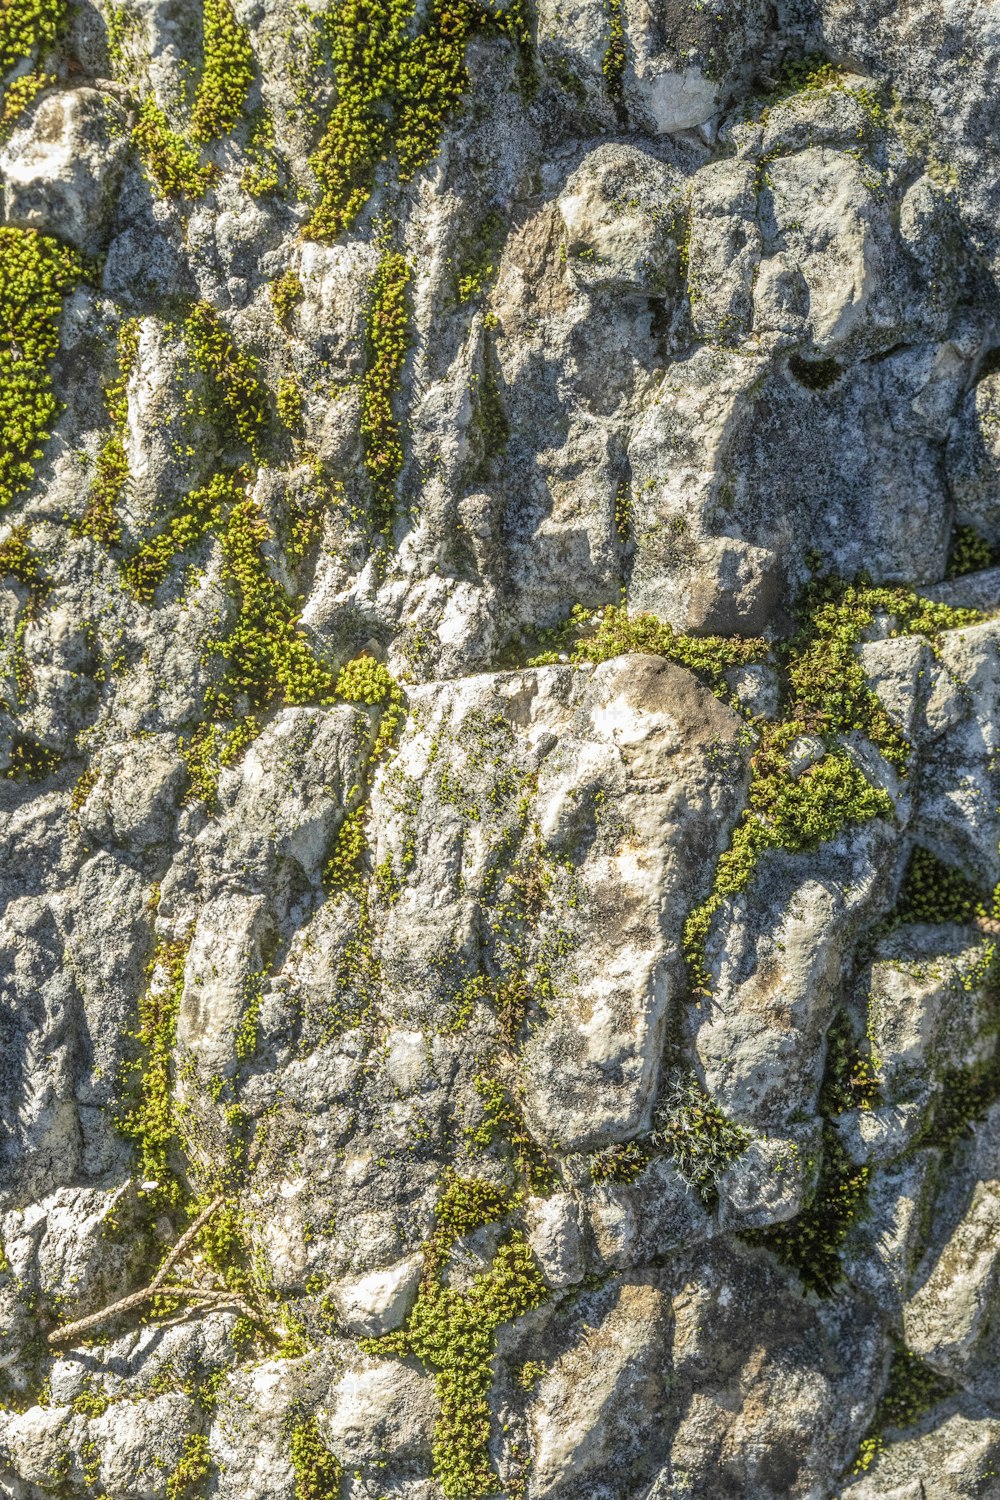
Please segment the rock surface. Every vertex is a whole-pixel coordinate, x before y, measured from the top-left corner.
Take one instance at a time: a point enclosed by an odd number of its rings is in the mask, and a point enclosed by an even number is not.
[[[1000,1493],[1000,377],[1000,27],[993,7],[879,0],[632,0],[443,5],[7,0],[0,53],[0,1493],[14,1500],[484,1500],[990,1500]]]

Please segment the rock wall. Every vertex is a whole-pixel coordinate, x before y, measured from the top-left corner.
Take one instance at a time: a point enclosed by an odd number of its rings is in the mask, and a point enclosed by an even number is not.
[[[989,4],[830,0],[420,0],[0,1],[0,1492],[14,1500],[481,1500],[938,1500],[1000,1496],[1000,266],[1000,22]]]

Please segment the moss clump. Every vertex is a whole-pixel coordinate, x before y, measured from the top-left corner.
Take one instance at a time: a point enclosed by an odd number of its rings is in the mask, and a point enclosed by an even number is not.
[[[567,622],[553,634],[558,647],[531,658],[528,665],[544,665],[560,659],[560,648],[573,664],[598,663],[629,652],[658,655],[689,669],[707,680],[719,691],[725,691],[724,673],[733,667],[759,659],[767,654],[766,642],[758,638],[693,637],[677,634],[668,623],[649,613],[630,615],[624,607],[608,606],[594,613],[578,605],[573,607]]]
[[[473,1077],[473,1084],[482,1104],[483,1118],[480,1124],[466,1131],[466,1140],[470,1147],[486,1150],[498,1139],[509,1146],[516,1167],[532,1193],[543,1195],[553,1192],[557,1180],[553,1163],[529,1131],[519,1108],[511,1094],[495,1076],[479,1073]]]
[[[228,133],[240,117],[254,74],[254,58],[247,30],[236,20],[228,0],[204,0],[204,64],[191,116],[191,137],[196,142],[206,142]]]
[[[261,458],[261,445],[268,414],[266,389],[259,378],[256,362],[246,353],[238,348],[215,312],[208,304],[198,303],[192,308],[184,324],[185,341],[195,365],[206,379],[209,393],[208,414],[213,417],[219,430],[228,440],[245,445],[256,459]]]
[[[766,1246],[785,1264],[796,1271],[807,1288],[821,1295],[829,1295],[842,1277],[840,1252],[850,1230],[864,1209],[871,1170],[870,1166],[857,1166],[850,1160],[834,1125],[824,1124],[822,1164],[813,1199],[800,1214],[786,1224],[747,1235],[749,1242]]]
[[[21,118],[42,89],[52,86],[57,82],[54,76],[41,71],[33,71],[19,77],[9,84],[3,92],[3,102],[0,108],[0,142],[4,141],[17,125]]]
[[[947,577],[954,578],[989,568],[994,564],[994,550],[990,542],[972,526],[958,525],[953,532],[947,572]]]
[[[185,1440],[181,1458],[168,1477],[166,1485],[166,1500],[191,1500],[202,1481],[208,1477],[211,1469],[211,1459],[207,1437],[201,1434],[189,1434]]]
[[[270,282],[269,292],[276,320],[283,330],[288,331],[295,308],[304,296],[303,284],[297,271],[290,268]]]
[[[393,409],[409,342],[407,298],[410,270],[404,256],[388,249],[383,252],[369,297],[366,316],[367,367],[362,380],[361,405],[361,426],[365,468],[372,486],[374,524],[379,531],[389,526],[395,505],[395,484],[403,465],[402,429]]]
[[[546,1293],[544,1280],[526,1242],[516,1233],[500,1246],[490,1269],[475,1278],[465,1292],[445,1285],[443,1274],[455,1239],[506,1211],[506,1199],[487,1183],[452,1176],[442,1198],[444,1215],[427,1249],[427,1266],[415,1305],[404,1328],[381,1339],[363,1341],[360,1347],[375,1355],[415,1356],[433,1372],[440,1409],[432,1447],[435,1476],[448,1500],[473,1500],[496,1493],[500,1486],[489,1459],[490,1417],[489,1403],[496,1330],[540,1304]]]
[[[0,0],[0,78],[36,49],[44,50],[52,47],[67,11],[66,0]]]
[[[296,432],[301,428],[305,402],[305,395],[297,379],[293,376],[283,376],[279,378],[276,398],[276,407],[279,419],[284,427],[290,432]]]
[[[877,1070],[870,1053],[856,1037],[848,1015],[842,1011],[835,1017],[828,1030],[825,1075],[820,1097],[820,1111],[826,1118],[856,1109],[870,1109],[876,1107],[880,1101]]]
[[[608,15],[609,29],[608,40],[603,59],[602,68],[608,95],[615,104],[620,106],[624,97],[624,77],[627,61],[627,55],[622,0],[608,0]]]
[[[599,1150],[589,1159],[588,1166],[592,1180],[596,1183],[630,1183],[638,1177],[649,1163],[650,1158],[647,1150],[636,1141],[624,1143],[617,1143]]]
[[[337,81],[337,100],[327,130],[311,162],[322,194],[307,229],[317,239],[333,239],[349,227],[371,197],[377,165],[395,154],[400,180],[407,180],[436,155],[446,119],[469,86],[464,51],[474,30],[491,30],[520,45],[528,40],[528,28],[521,0],[506,9],[476,0],[431,0],[419,30],[415,29],[413,0],[341,0],[329,18],[330,47]]]
[[[75,253],[53,239],[30,230],[1,227],[0,232],[0,507],[8,505],[30,482],[59,407],[51,388],[49,369],[58,348],[62,300],[80,274],[81,265]]]
[[[751,1140],[749,1132],[726,1117],[705,1092],[695,1076],[676,1078],[667,1089],[656,1111],[649,1139],[653,1146],[669,1153],[681,1174],[707,1201],[715,1200],[719,1175],[745,1151]]]
[[[954,1384],[938,1374],[909,1350],[902,1348],[893,1354],[886,1389],[877,1406],[869,1433],[861,1443],[852,1470],[856,1474],[866,1472],[887,1446],[885,1435],[886,1430],[900,1430],[910,1427],[923,1415],[955,1390]]]
[[[154,953],[147,970],[148,983],[139,1004],[138,1026],[134,1036],[139,1048],[137,1057],[127,1068],[123,1077],[126,1102],[117,1121],[122,1134],[134,1143],[138,1157],[137,1172],[141,1182],[156,1184],[145,1191],[156,1207],[177,1207],[183,1199],[183,1189],[174,1164],[183,1144],[173,1097],[173,1056],[187,948],[183,942],[162,943]]]
[[[8,766],[4,774],[7,779],[37,782],[46,780],[57,772],[63,761],[59,753],[26,736],[17,735],[13,739]]]
[[[973,624],[981,618],[976,611],[956,610],[924,600],[906,588],[875,588],[864,582],[848,585],[824,578],[811,589],[804,603],[804,624],[786,648],[783,718],[765,729],[752,760],[748,800],[728,850],[719,858],[712,894],[692,911],[685,924],[684,946],[694,993],[708,994],[710,987],[704,950],[714,917],[726,899],[745,890],[763,853],[770,848],[802,853],[834,838],[845,825],[893,815],[888,792],[871,784],[857,761],[840,743],[840,736],[860,732],[899,772],[905,772],[909,751],[907,742],[869,685],[855,648],[879,615],[896,620],[895,635],[918,633],[933,637],[941,630]],[[790,768],[789,751],[804,733],[821,738],[826,753],[798,776]]]
[[[295,1476],[295,1500],[338,1500],[344,1472],[342,1465],[324,1443],[320,1434],[316,1417],[310,1415],[296,1419],[291,1428],[289,1443],[289,1454]]]
[[[245,492],[246,476],[240,471],[216,474],[205,487],[194,491],[185,497],[178,511],[163,529],[145,540],[123,566],[123,577],[132,594],[142,602],[151,604],[176,557],[188,551],[211,529],[223,525],[226,512]]]
[[[915,845],[908,862],[898,900],[892,915],[893,923],[972,923],[977,917],[998,914],[994,902],[987,903],[981,889],[958,870],[945,864],[927,849]]]
[[[797,355],[792,355],[789,360],[789,370],[800,385],[812,391],[823,391],[832,386],[842,374],[842,368],[835,359],[807,359]]]
[[[215,175],[212,168],[201,166],[197,152],[188,145],[183,136],[172,130],[165,114],[152,96],[147,96],[140,105],[137,122],[133,129],[133,139],[146,172],[159,192],[165,196],[181,196],[196,199],[204,195]]]
[[[456,272],[456,296],[460,303],[471,301],[483,291],[495,276],[506,231],[507,222],[505,216],[496,210],[491,210],[477,223],[474,243],[467,246],[459,262]]]
[[[94,484],[79,523],[79,531],[108,547],[120,541],[122,531],[115,511],[127,484],[129,471],[124,441],[127,430],[127,387],[129,377],[138,353],[139,319],[129,319],[122,322],[117,341],[117,376],[104,390],[105,403],[113,429],[103,443],[97,457]]]
[[[23,524],[13,528],[0,545],[0,577],[11,577],[29,592],[27,604],[18,614],[13,633],[12,650],[14,676],[19,700],[23,705],[33,686],[33,675],[25,654],[23,643],[28,624],[37,617],[50,587],[49,581],[41,570],[39,557],[28,544],[29,527]]]

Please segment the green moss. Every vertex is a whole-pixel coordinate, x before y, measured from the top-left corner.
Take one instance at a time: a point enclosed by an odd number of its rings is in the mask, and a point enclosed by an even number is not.
[[[7,779],[37,782],[46,780],[58,771],[63,760],[59,753],[27,736],[15,735],[12,742],[9,764],[4,774]]]
[[[226,513],[245,493],[246,476],[239,471],[215,474],[207,486],[187,494],[178,510],[163,529],[146,539],[123,565],[123,578],[135,597],[144,603],[152,603],[158,588],[164,580],[176,557],[187,552],[210,530],[224,526]]]
[[[726,1117],[692,1075],[676,1079],[657,1108],[649,1139],[651,1145],[668,1153],[682,1175],[706,1201],[715,1201],[718,1177],[746,1150],[751,1140],[749,1132]]]
[[[839,743],[840,736],[860,732],[900,773],[905,773],[909,752],[908,743],[868,684],[856,648],[879,614],[895,619],[895,635],[918,633],[932,637],[942,630],[976,623],[981,617],[975,611],[955,610],[921,598],[910,590],[820,580],[812,587],[803,603],[804,624],[785,649],[785,683],[782,720],[765,727],[752,761],[748,800],[727,851],[718,860],[712,894],[691,912],[685,925],[684,946],[694,993],[707,994],[711,988],[704,952],[713,919],[725,900],[746,889],[763,853],[770,848],[802,853],[834,838],[846,826],[893,814],[889,793],[871,784],[857,761]],[[803,733],[820,737],[825,755],[797,776],[790,770],[789,751]]]
[[[139,1053],[123,1074],[125,1101],[118,1119],[119,1130],[136,1146],[138,1180],[157,1184],[146,1191],[150,1201],[158,1207],[177,1207],[183,1199],[183,1189],[175,1164],[183,1145],[173,1094],[174,1081],[173,1056],[187,948],[185,942],[160,943],[147,969],[148,982],[139,1004],[138,1028],[134,1034]]]
[[[955,1390],[954,1384],[938,1374],[909,1350],[902,1348],[893,1353],[886,1389],[877,1406],[869,1433],[861,1444],[851,1472],[857,1474],[866,1472],[887,1447],[886,1430],[903,1430],[913,1425],[922,1416]]]
[[[361,404],[361,427],[365,467],[373,492],[373,522],[377,530],[385,530],[390,526],[395,506],[395,484],[403,465],[402,429],[394,410],[409,341],[407,298],[410,270],[404,256],[387,248],[382,254],[369,297],[366,313],[366,368],[362,381]]]
[[[118,544],[122,531],[115,511],[127,486],[129,471],[124,442],[127,431],[127,384],[138,353],[139,319],[126,319],[120,326],[117,343],[117,373],[115,379],[105,388],[104,397],[112,429],[98,453],[94,483],[79,524],[79,531],[106,546]]]
[[[168,1477],[166,1485],[166,1500],[191,1500],[200,1484],[209,1476],[211,1469],[211,1459],[207,1436],[199,1434],[191,1434],[186,1437],[181,1457]]]
[[[768,1247],[782,1263],[795,1270],[807,1288],[821,1295],[829,1295],[842,1277],[840,1252],[850,1230],[864,1210],[871,1171],[870,1166],[857,1166],[849,1158],[835,1127],[824,1124],[822,1164],[813,1198],[800,1214],[786,1224],[747,1235],[748,1241]]]
[[[36,50],[46,50],[53,45],[67,12],[66,0],[0,0],[0,78]]]
[[[283,376],[279,378],[276,399],[276,407],[279,419],[288,431],[295,432],[301,428],[305,402],[305,395],[297,379],[293,376]]]
[[[798,355],[792,355],[789,360],[789,370],[800,385],[812,391],[823,391],[832,386],[842,374],[842,368],[835,359],[807,359]]]
[[[205,194],[215,174],[211,167],[200,165],[198,154],[187,143],[183,136],[172,130],[165,114],[152,96],[147,96],[140,104],[137,122],[133,129],[133,139],[147,174],[159,192],[165,196],[181,196],[196,199]]]
[[[273,117],[265,107],[260,106],[251,112],[246,144],[248,163],[241,176],[240,183],[242,189],[255,197],[265,196],[278,191],[282,187],[283,176],[276,148]]]
[[[299,273],[291,268],[270,282],[269,292],[276,320],[281,328],[286,331],[290,328],[294,310],[305,294]]]
[[[953,532],[947,572],[947,578],[954,578],[992,567],[994,559],[994,550],[990,542],[972,526],[958,525]]]
[[[367,805],[363,804],[344,815],[325,866],[323,878],[324,889],[331,896],[345,894],[359,900],[363,897],[365,884],[364,861],[369,848],[364,826],[367,813]]]
[[[908,862],[897,903],[892,914],[892,923],[970,923],[980,916],[997,915],[993,902],[987,902],[981,889],[958,870],[945,864],[927,849],[915,845]]]
[[[416,1303],[404,1328],[381,1339],[362,1341],[361,1347],[379,1358],[390,1352],[400,1357],[415,1356],[433,1372],[440,1409],[432,1447],[435,1476],[448,1500],[473,1500],[495,1493],[500,1486],[489,1459],[490,1420],[489,1399],[497,1329],[540,1304],[546,1293],[544,1280],[526,1242],[516,1233],[500,1245],[490,1269],[476,1277],[464,1292],[446,1285],[444,1277],[453,1240],[506,1211],[506,1199],[487,1183],[451,1176],[442,1197],[444,1215],[428,1248],[427,1267]]]
[[[459,303],[469,302],[482,293],[496,274],[507,227],[507,221],[504,215],[495,209],[487,212],[477,224],[474,243],[467,245],[458,263],[456,271],[456,295]]]
[[[42,71],[32,71],[13,80],[3,91],[0,112],[0,144],[4,141],[18,125],[26,111],[42,89],[53,86],[57,81],[55,77]]]
[[[260,458],[268,412],[266,388],[260,378],[256,361],[237,346],[214,310],[207,303],[198,303],[191,310],[184,324],[184,337],[193,362],[204,378],[208,388],[208,412],[214,419],[220,433],[231,442],[245,445],[256,460]]]
[[[289,1453],[295,1477],[295,1500],[338,1500],[344,1472],[342,1466],[322,1441],[316,1416],[311,1415],[297,1418],[290,1430]]]
[[[825,1118],[857,1109],[875,1108],[880,1102],[877,1070],[868,1047],[858,1040],[846,1012],[841,1011],[836,1015],[827,1032],[825,1076],[820,1096],[820,1110]]]
[[[649,1153],[639,1142],[631,1141],[626,1143],[617,1143],[601,1149],[590,1157],[588,1166],[592,1180],[596,1183],[630,1183],[638,1177],[648,1164],[650,1159]]]
[[[49,581],[41,569],[39,557],[28,544],[29,527],[23,524],[14,527],[0,545],[0,577],[11,577],[28,591],[28,602],[18,613],[13,633],[12,646],[13,671],[19,699],[23,705],[33,688],[33,675],[24,651],[23,641],[27,625],[38,616],[50,587]]]
[[[464,51],[474,30],[494,31],[521,46],[527,42],[528,30],[521,0],[505,9],[475,0],[431,0],[418,30],[415,26],[413,0],[340,0],[329,19],[331,54],[336,73],[337,99],[327,130],[311,163],[322,193],[307,230],[314,238],[333,239],[350,227],[372,195],[377,165],[395,155],[399,178],[404,182],[436,156],[445,122],[469,86]]]
[[[659,655],[688,669],[707,680],[720,692],[725,692],[724,673],[733,667],[759,659],[767,654],[766,642],[758,638],[693,637],[677,634],[668,623],[647,612],[631,616],[625,607],[607,606],[595,613],[576,605],[564,625],[552,634],[555,648],[530,659],[529,665],[541,665],[558,659],[561,651],[575,664],[598,663],[630,652]]]
[[[466,1131],[466,1140],[470,1146],[485,1150],[499,1140],[509,1146],[516,1168],[533,1194],[544,1195],[552,1192],[557,1181],[553,1163],[528,1130],[521,1111],[511,1094],[494,1074],[476,1073],[472,1083],[481,1101],[483,1116],[480,1124]]]
[[[0,227],[0,508],[9,504],[31,481],[59,407],[51,388],[50,367],[58,348],[62,301],[82,270],[77,254],[53,239],[31,230]]]
[[[603,59],[602,68],[609,97],[617,105],[621,105],[624,98],[624,78],[627,61],[627,54],[622,0],[608,0],[607,8],[609,28],[608,40]]]
[[[191,116],[191,139],[196,142],[206,142],[229,132],[240,116],[254,75],[254,58],[247,30],[236,20],[228,0],[204,0],[204,63]]]

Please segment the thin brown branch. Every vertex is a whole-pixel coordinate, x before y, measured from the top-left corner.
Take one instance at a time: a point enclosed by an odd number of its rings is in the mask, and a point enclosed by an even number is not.
[[[228,1300],[246,1310],[242,1300],[231,1294],[190,1286],[174,1286],[165,1284],[167,1275],[189,1250],[198,1233],[225,1200],[220,1194],[200,1213],[171,1249],[150,1283],[145,1287],[83,1318],[64,1325],[48,1334],[48,1344],[55,1345],[68,1342],[109,1319],[130,1311],[156,1296],[172,1296],[193,1298],[209,1303]]]

